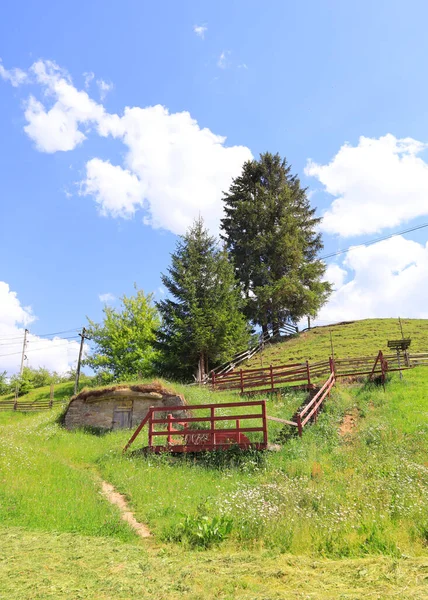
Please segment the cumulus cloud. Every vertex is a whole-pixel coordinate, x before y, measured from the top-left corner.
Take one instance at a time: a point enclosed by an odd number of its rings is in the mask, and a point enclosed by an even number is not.
[[[333,282],[336,289],[327,305],[320,311],[319,318],[321,322],[334,322],[365,318],[388,317],[428,318],[428,242],[424,245],[399,236],[370,246],[354,248],[346,254],[342,265],[333,264],[328,267],[326,278]]]
[[[325,190],[335,198],[330,207],[324,214],[321,227],[325,232],[346,237],[379,232],[383,229],[394,227],[417,217],[428,215],[428,163],[419,155],[428,145],[411,138],[398,139],[389,134],[377,139],[361,137],[357,146],[345,144],[328,164],[322,165],[309,161],[305,170],[306,175],[317,178],[324,186]]]
[[[99,207],[100,213],[104,216],[109,216],[127,218],[132,217],[138,207],[143,205],[144,199],[142,190],[142,186],[136,175],[121,167],[95,157],[86,163],[86,179],[82,182],[80,194],[93,196]]]
[[[42,85],[47,99],[53,98],[53,105],[48,109],[38,100],[30,96],[26,106],[25,115],[28,124],[24,128],[25,132],[35,143],[38,150],[49,153],[72,150],[86,139],[85,133],[81,130],[81,126],[101,122],[105,112],[103,107],[92,100],[85,91],[80,91],[75,88],[67,73],[51,61],[37,61],[30,69],[38,84]]]
[[[22,306],[16,292],[12,291],[6,282],[0,281],[0,372],[6,370],[9,375],[19,372],[24,335],[24,329],[29,327],[36,318],[33,314],[31,308]],[[61,373],[67,372],[71,366],[74,366],[77,360],[79,349],[79,342],[58,337],[47,339],[29,333],[27,337],[27,346],[25,354],[27,358],[26,364],[34,368],[42,367]]]
[[[221,193],[229,188],[232,178],[240,173],[243,163],[253,157],[246,146],[226,146],[226,138],[200,126],[188,112],[171,113],[164,106],[127,107],[121,115],[108,113],[101,104],[94,101],[87,92],[76,88],[68,74],[52,61],[37,61],[30,69],[33,78],[42,88],[44,96],[40,100],[31,95],[27,102],[25,113],[27,121],[25,132],[35,143],[38,150],[45,152],[70,151],[84,142],[91,129],[103,137],[111,137],[121,140],[125,147],[124,164],[114,166],[107,160],[93,158],[86,163],[86,175],[80,186],[80,193],[94,198],[102,215],[129,218],[139,209],[145,209],[143,222],[155,228],[164,228],[181,235],[199,214],[203,216],[209,228],[216,232],[222,213]]]
[[[225,137],[215,134],[206,128],[201,128],[188,112],[170,113],[165,107],[159,105],[146,108],[127,108],[121,118],[104,122],[103,132],[121,138],[128,150],[124,160],[128,172],[126,202],[120,193],[107,197],[105,193],[106,187],[92,190],[107,213],[113,213],[118,205],[118,214],[123,214],[124,206],[142,205],[146,199],[148,212],[145,222],[156,228],[164,228],[181,235],[200,211],[210,229],[217,229],[222,213],[221,193],[229,187],[233,177],[239,174],[243,163],[252,157],[250,150],[241,146],[225,147]],[[140,185],[140,197],[137,196],[138,181]]]
[[[108,292],[109,293],[99,294],[99,300],[104,304],[109,304],[113,303],[116,299],[116,298],[113,294]]]
[[[194,25],[193,30],[196,35],[202,39],[206,38],[205,37],[205,34],[207,30],[208,29],[206,25]]]
[[[22,70],[18,68],[14,68],[10,70],[5,69],[0,59],[0,77],[6,81],[8,81],[13,87],[17,87],[27,81],[28,77],[26,73]]]

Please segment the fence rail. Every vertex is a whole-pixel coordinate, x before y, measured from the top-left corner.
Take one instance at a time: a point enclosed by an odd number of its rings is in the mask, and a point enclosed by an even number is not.
[[[236,390],[242,394],[269,393],[285,385],[298,386],[310,389],[317,383],[329,375],[331,371],[331,359],[323,361],[298,363],[276,366],[271,365],[267,367],[255,369],[241,369],[221,374],[212,373],[212,390]],[[333,366],[336,379],[369,376],[380,376],[384,382],[386,372],[402,371],[415,366],[428,365],[428,353],[408,354],[403,355],[391,354],[384,354],[380,350],[377,356],[367,356],[351,358],[344,358],[333,360]]]
[[[150,407],[146,416],[137,428],[124,448],[123,453],[129,448],[141,431],[145,424],[148,424],[148,450],[158,453],[166,451],[183,453],[207,451],[229,448],[232,444],[242,449],[266,449],[268,444],[267,429],[266,400],[259,401],[196,405],[191,405],[171,407]],[[227,415],[219,415],[215,413],[219,409],[231,408],[236,409],[240,407],[250,407],[254,410],[260,407],[260,412],[242,413]],[[184,407],[186,414],[194,415],[194,411],[203,410],[209,410],[209,416],[192,416],[182,417]],[[252,442],[246,434],[248,433],[261,433],[263,442]],[[262,422],[257,426],[242,426],[241,421],[251,420]],[[154,438],[166,438],[164,445],[154,442]],[[216,426],[216,424],[226,424],[232,422],[232,427]],[[180,416],[174,417],[173,412],[178,412]],[[189,424],[196,426],[191,428]],[[167,411],[167,416],[163,415]],[[208,424],[208,429],[204,426]],[[157,416],[161,412],[161,416]],[[160,431],[157,427],[161,427]]]
[[[10,411],[31,412],[51,409],[63,403],[65,401],[61,399],[55,400],[45,400],[29,402],[30,401],[21,401],[12,399],[10,400],[0,401],[0,411]]]

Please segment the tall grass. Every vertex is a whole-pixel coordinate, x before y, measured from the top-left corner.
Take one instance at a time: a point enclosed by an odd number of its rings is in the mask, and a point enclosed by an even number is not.
[[[121,450],[131,432],[125,430],[96,437],[83,431],[67,432],[55,422],[56,412],[26,416],[0,414],[0,520],[9,526],[18,525],[34,530],[70,532],[132,540],[135,536],[120,520],[117,511],[100,495],[100,476],[112,483],[127,497],[139,520],[148,524],[157,540],[175,546],[179,538],[185,543],[185,536],[179,534],[188,523],[232,523],[222,543],[223,548],[267,548],[273,551],[322,557],[361,557],[375,554],[393,556],[426,554],[428,527],[428,488],[427,371],[422,368],[406,372],[404,381],[395,376],[384,391],[372,384],[361,388],[337,388],[315,425],[306,428],[302,439],[290,436],[276,423],[269,430],[270,442],[282,440],[281,450],[274,452],[241,454],[232,452],[199,456],[144,455],[138,452],[122,455]],[[268,414],[289,418],[303,399],[300,394],[288,393],[268,399]],[[231,393],[215,393],[206,388],[184,388],[188,403],[228,402],[239,397]],[[339,429],[343,415],[348,412],[354,413],[357,426],[348,436],[341,436]],[[145,444],[143,436],[136,447]]]

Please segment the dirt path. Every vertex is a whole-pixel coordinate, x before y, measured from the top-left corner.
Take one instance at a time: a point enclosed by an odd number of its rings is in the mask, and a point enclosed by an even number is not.
[[[145,538],[151,537],[151,534],[147,526],[137,521],[133,513],[129,508],[124,496],[115,490],[115,488],[110,484],[102,480],[102,491],[108,501],[117,506],[120,510],[122,519],[128,523],[140,537]]]
[[[340,429],[340,434],[342,437],[351,435],[357,424],[358,414],[356,410],[352,412],[345,415],[341,424]]]

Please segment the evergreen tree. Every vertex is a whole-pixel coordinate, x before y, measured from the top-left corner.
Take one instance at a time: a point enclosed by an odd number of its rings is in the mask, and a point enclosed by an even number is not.
[[[323,279],[326,267],[316,256],[323,247],[321,237],[315,228],[321,219],[315,217],[315,209],[311,208],[305,189],[301,187],[298,177],[291,174],[291,167],[277,154],[264,153],[260,159],[246,162],[240,176],[233,180],[229,192],[224,195],[225,216],[222,221],[223,238],[235,267],[237,277],[242,284],[247,298],[247,315],[256,324],[260,324],[265,332],[271,327],[276,334],[281,325],[287,322],[295,323],[305,315],[315,316],[331,292],[331,285]]]
[[[238,351],[246,347],[249,337],[249,329],[245,318],[242,313],[243,299],[241,291],[237,285],[232,266],[229,262],[226,251],[219,248],[214,237],[211,237],[204,227],[203,220],[199,218],[177,244],[167,276],[162,274],[162,281],[171,296],[157,303],[163,321],[158,336],[158,348],[162,351],[158,363],[159,371],[164,375],[185,380],[191,378],[195,373],[198,380],[202,380],[208,369],[228,360]]]
[[[104,316],[103,323],[99,324],[89,319],[88,336],[95,345],[91,354],[85,359],[84,363],[92,368],[97,374],[99,380],[103,382],[128,379],[151,375],[153,371],[153,362],[156,356],[156,351],[153,346],[156,336],[156,330],[159,325],[159,317],[156,309],[152,301],[152,294],[145,295],[143,291],[136,288],[136,295],[128,297],[124,295],[121,299],[121,310],[105,306],[103,310]]]

